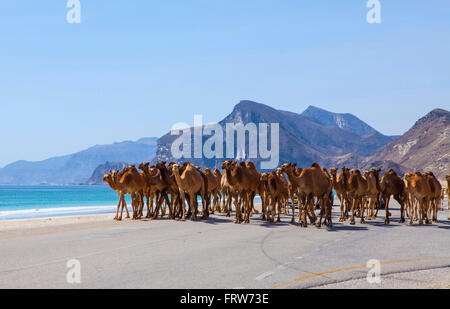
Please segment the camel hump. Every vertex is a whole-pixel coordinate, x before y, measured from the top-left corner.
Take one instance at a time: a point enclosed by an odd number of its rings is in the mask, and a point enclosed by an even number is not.
[[[247,163],[247,168],[251,169],[255,169],[256,171],[256,169],[255,165],[253,161],[251,161]]]
[[[316,168],[321,169],[320,165],[316,162],[311,165],[312,168]]]

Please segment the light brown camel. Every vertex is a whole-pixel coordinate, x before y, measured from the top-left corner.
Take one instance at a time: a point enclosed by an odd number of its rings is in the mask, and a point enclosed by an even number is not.
[[[268,205],[269,201],[268,182],[268,176],[270,176],[266,173],[261,173],[260,182],[259,194],[261,198],[262,204],[262,220],[264,220],[268,219]]]
[[[305,194],[300,189],[299,179],[300,175],[303,170],[302,168],[296,169],[296,164],[292,163],[286,163],[282,165],[282,170],[287,176],[291,185],[291,196],[297,195],[299,214],[299,219],[301,215],[302,203],[304,208],[306,198]],[[292,216],[291,223],[295,223],[295,206],[293,201],[292,206]],[[296,172],[300,172],[299,174]]]
[[[143,175],[138,171],[134,165],[130,165],[117,174],[113,174],[113,178],[118,188],[123,196],[122,200],[124,200],[124,194],[130,194],[132,200],[133,218],[134,220],[138,218],[138,212],[140,207],[143,203],[143,193],[146,186],[146,181]],[[122,209],[120,217],[117,218],[118,221],[122,219],[123,208],[124,204],[122,204]]]
[[[162,178],[166,185],[164,192],[166,192],[169,209],[169,218],[175,219],[176,214],[176,210],[175,208],[179,206],[179,190],[171,167],[176,163],[171,162],[167,168],[166,162],[157,162],[156,167],[161,173]],[[166,208],[165,206],[163,209],[163,215]],[[168,197],[170,194],[170,202]]]
[[[115,191],[117,191],[119,198],[119,202],[118,202],[116,215],[114,218],[115,220],[119,220],[118,214],[119,212],[120,207],[125,208],[127,214],[126,218],[130,218],[130,217],[124,196],[119,188],[115,178],[117,178],[112,175],[117,175],[118,172],[115,170],[111,171],[110,172],[110,173],[105,174],[103,178],[103,182],[105,182]]]
[[[147,214],[147,218],[153,217],[154,219],[158,218],[159,211],[163,202],[169,203],[168,198],[167,193],[167,184],[163,179],[161,171],[155,166],[149,167],[149,163],[141,163],[138,168],[142,170],[147,183],[147,191],[151,201],[151,205],[153,208],[153,197],[156,196],[155,203],[156,207],[154,212],[150,211],[149,199],[147,199],[147,207],[148,209]],[[170,204],[169,205],[169,219],[172,216],[173,210]]]
[[[315,207],[314,202],[314,197],[316,197],[321,206],[320,219],[317,226],[320,227],[322,223],[323,216],[325,216],[325,221],[330,228],[332,226],[331,211],[332,206],[329,202],[329,198],[332,190],[332,182],[328,176],[323,171],[318,163],[313,163],[311,167],[303,170],[300,176],[296,176],[293,172],[295,168],[295,164],[289,163],[291,164],[284,164],[282,168],[288,176],[289,179],[293,185],[293,189],[297,188],[297,192],[299,192],[299,196],[303,195],[307,198],[303,209],[299,211],[299,219],[302,226],[307,227],[307,214],[310,219],[311,223],[315,223],[316,219],[314,212]]]
[[[236,218],[235,223],[242,223],[243,221],[239,197],[241,197],[244,204],[244,209],[248,209],[249,206],[248,201],[248,194],[251,186],[248,181],[247,176],[246,166],[242,163],[238,165],[235,161],[227,160],[223,162],[222,167],[225,176],[226,182],[229,186],[229,198],[233,198],[236,210]]]
[[[438,222],[438,213],[442,200],[442,186],[439,181],[432,172],[426,172],[425,175],[428,179],[429,183],[431,189],[430,204],[428,208],[428,213],[427,217],[432,219],[433,222]],[[432,210],[433,211],[433,215],[431,217],[431,215]]]
[[[389,218],[391,214],[389,211],[389,204],[391,196],[398,202],[401,208],[400,211],[400,218],[399,222],[401,223],[405,222],[405,211],[407,204],[407,193],[405,183],[401,177],[399,177],[395,171],[391,169],[383,175],[380,181],[381,198],[384,202],[385,206],[385,211],[386,215],[385,220],[385,224],[389,224],[390,222]]]
[[[369,171],[365,172],[365,178],[367,182],[368,188],[366,196],[369,198],[369,203],[367,213],[367,220],[375,220],[376,216],[375,211],[375,205],[379,202],[379,198],[381,191],[379,175],[380,169],[372,169]]]
[[[340,214],[339,221],[341,222],[345,221],[348,217],[348,209],[349,207],[347,194],[348,190],[348,169],[344,166],[341,173],[337,175],[338,168],[331,168],[330,171],[332,178],[333,187],[337,195],[340,202]]]
[[[350,176],[348,180],[348,184],[349,194],[351,201],[351,212],[352,212],[350,220],[350,225],[355,225],[355,211],[359,206],[361,210],[360,216],[361,214],[361,223],[365,223],[364,215],[365,211],[365,205],[366,203],[365,198],[367,194],[368,188],[368,184],[366,179],[362,176],[360,171],[356,169],[350,170]]]
[[[413,225],[414,218],[419,218],[419,225],[423,225],[423,221],[425,217],[425,223],[430,224],[431,222],[427,216],[427,212],[429,204],[430,199],[432,195],[431,188],[428,179],[425,175],[420,172],[413,174],[409,172],[405,174],[405,179],[408,185],[409,197],[412,209],[411,208],[410,219],[411,219],[409,225]]]
[[[207,185],[208,189],[207,194],[209,196],[213,195],[213,203],[212,203],[210,208],[211,214],[214,214],[214,211],[220,211],[220,206],[218,210],[218,196],[220,188],[220,178],[216,177],[216,175],[212,173],[210,168],[205,168],[205,169],[204,173],[207,180]]]
[[[281,190],[282,190],[283,195],[281,201],[281,207],[284,214],[287,214],[287,208],[289,204],[289,197],[293,203],[293,198],[291,197],[291,193],[289,183],[286,179],[284,175],[283,171],[281,168],[277,168],[276,173],[277,176],[280,180],[283,186]]]
[[[245,223],[249,223],[253,212],[257,214],[259,213],[255,208],[254,203],[254,199],[256,195],[259,191],[261,184],[260,182],[261,174],[256,168],[254,162],[250,161],[245,165],[245,178],[248,183],[248,192],[247,194],[248,206],[246,209]]]
[[[281,177],[285,177],[283,175],[279,176],[279,174],[275,172],[272,172],[268,175],[267,190],[270,201],[269,205],[268,218],[270,222],[274,222],[274,216],[278,213],[277,223],[281,221],[280,215],[282,211],[282,207],[285,199],[288,193],[286,184],[283,181]]]
[[[231,193],[232,187],[229,183],[225,171],[222,175],[220,184],[222,192],[223,199],[222,200],[222,212],[226,213],[226,216],[229,217],[231,216],[232,206],[232,195]]]
[[[197,216],[198,206],[197,195],[201,195],[203,200],[206,195],[206,184],[203,177],[196,167],[192,163],[188,162],[184,171],[180,176],[180,166],[177,164],[172,165],[172,170],[176,180],[179,189],[181,201],[182,216],[181,220],[184,221],[185,219],[185,206],[186,194],[188,198],[188,202],[192,216],[192,220],[196,220]],[[204,211],[204,217],[206,214]]]

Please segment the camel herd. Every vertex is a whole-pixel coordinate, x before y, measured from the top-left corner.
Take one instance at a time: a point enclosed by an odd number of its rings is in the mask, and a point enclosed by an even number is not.
[[[406,173],[403,179],[391,170],[380,177],[380,169],[365,171],[343,167],[328,170],[315,163],[309,168],[301,168],[292,163],[283,164],[281,168],[269,173],[260,173],[252,162],[245,163],[228,160],[222,163],[222,172],[216,168],[213,173],[208,167],[203,171],[188,161],[181,166],[175,163],[160,162],[153,166],[148,163],[141,163],[137,169],[133,164],[120,171],[114,170],[104,176],[103,181],[119,194],[119,200],[115,220],[122,220],[124,208],[128,219],[130,216],[125,199],[126,194],[131,195],[133,219],[141,219],[146,205],[147,209],[146,217],[156,219],[160,216],[166,216],[170,219],[179,219],[183,221],[188,217],[195,221],[199,212],[204,220],[216,212],[225,213],[230,218],[234,205],[235,223],[249,223],[252,216],[259,213],[255,208],[254,201],[256,195],[260,195],[262,207],[261,215],[263,220],[272,222],[281,220],[281,214],[292,215],[291,223],[295,222],[296,209],[300,225],[307,228],[308,222],[319,227],[323,224],[332,227],[332,210],[335,192],[340,202],[340,223],[350,219],[350,224],[354,226],[356,217],[360,218],[361,223],[375,219],[381,206],[385,207],[385,224],[390,224],[389,202],[392,196],[400,205],[400,223],[405,222],[405,218],[409,217],[409,226],[416,222],[429,224],[438,220],[437,214],[443,198],[441,184],[431,172]],[[446,193],[450,199],[450,175],[448,175]],[[202,208],[200,213],[198,196],[201,200]]]

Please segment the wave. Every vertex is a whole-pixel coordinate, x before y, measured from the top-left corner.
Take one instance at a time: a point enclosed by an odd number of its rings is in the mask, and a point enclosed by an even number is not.
[[[0,221],[5,220],[30,219],[55,217],[68,216],[81,215],[102,214],[113,213],[117,210],[117,206],[85,206],[81,207],[71,207],[49,208],[45,208],[20,210],[0,211]]]

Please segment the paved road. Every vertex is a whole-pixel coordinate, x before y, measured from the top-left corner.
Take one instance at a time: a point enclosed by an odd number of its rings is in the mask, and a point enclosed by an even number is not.
[[[360,287],[383,288],[403,287],[448,288],[450,284],[450,223],[447,219],[448,211],[440,212],[440,223],[427,226],[409,226],[397,223],[398,211],[393,210],[394,218],[390,226],[385,226],[381,217],[364,225],[357,222],[357,226],[336,222],[337,208],[335,208],[334,227],[330,229],[311,226],[306,229],[289,223],[289,218],[284,217],[282,222],[271,226],[254,217],[251,224],[235,225],[232,220],[221,215],[212,216],[208,222],[141,221],[107,222],[69,225],[57,228],[40,228],[23,232],[8,231],[0,233],[0,288],[313,288]],[[68,284],[66,278],[67,262],[75,258],[81,262],[81,284]],[[365,278],[369,270],[365,265],[371,258],[381,261],[381,284],[369,284]]]

